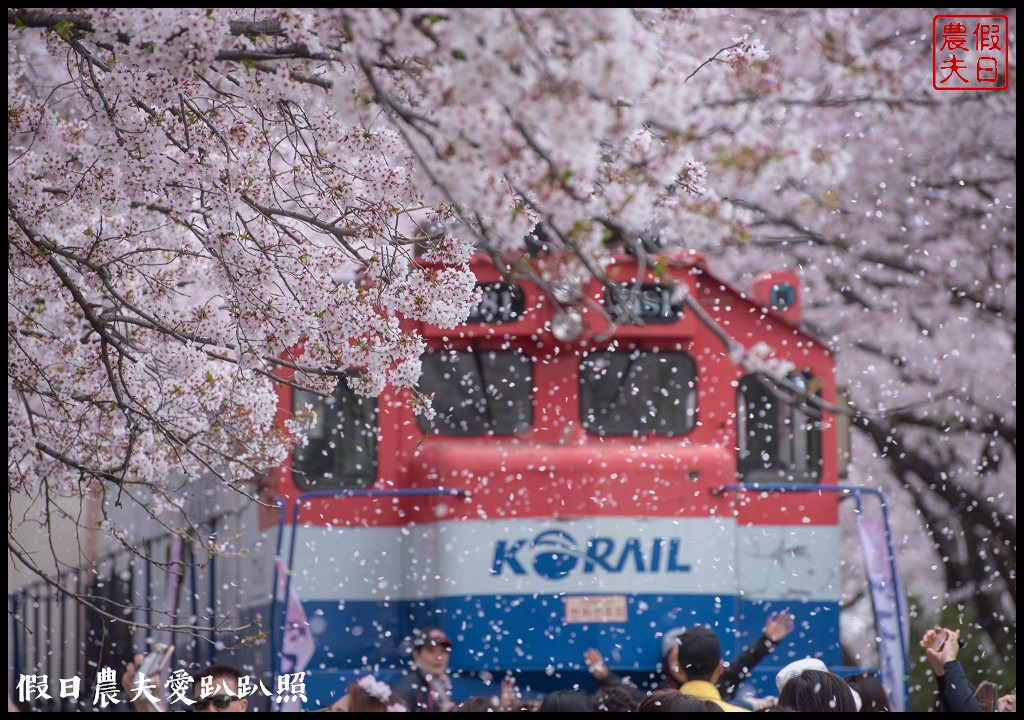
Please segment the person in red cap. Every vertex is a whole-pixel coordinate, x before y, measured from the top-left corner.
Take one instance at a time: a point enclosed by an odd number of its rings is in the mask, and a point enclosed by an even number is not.
[[[412,641],[412,668],[392,686],[392,692],[403,699],[412,712],[445,712],[450,710],[455,704],[451,696],[451,681],[447,671],[453,644],[441,628],[425,628],[414,631]]]

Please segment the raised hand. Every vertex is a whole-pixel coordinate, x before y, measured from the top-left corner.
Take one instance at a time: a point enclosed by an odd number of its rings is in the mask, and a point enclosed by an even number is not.
[[[509,711],[514,709],[521,703],[521,696],[516,686],[515,679],[511,677],[507,677],[502,680],[501,687],[501,693],[499,703],[499,708],[504,711]]]
[[[1015,692],[998,698],[996,708],[998,712],[1016,712],[1016,697]]]
[[[776,613],[772,613],[767,619],[763,631],[768,638],[774,643],[778,643],[791,632],[795,628],[794,617],[787,608]]]
[[[919,644],[924,651],[926,658],[938,677],[944,675],[944,665],[948,662],[956,660],[959,650],[960,630],[950,630],[937,626],[925,632]]]
[[[594,678],[600,681],[605,679],[609,675],[609,670],[603,659],[601,652],[593,648],[585,650],[584,659],[589,671]]]

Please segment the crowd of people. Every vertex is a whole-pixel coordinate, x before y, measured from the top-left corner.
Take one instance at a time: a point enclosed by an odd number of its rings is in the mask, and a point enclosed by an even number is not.
[[[481,695],[455,701],[448,665],[454,644],[439,627],[414,631],[409,668],[392,686],[367,673],[348,685],[345,695],[320,711],[347,712],[505,712],[524,711],[551,712],[892,712],[881,681],[871,672],[843,677],[830,671],[822,660],[808,657],[790,663],[776,674],[777,697],[738,697],[738,690],[754,668],[794,629],[793,615],[784,611],[769,617],[760,636],[731,662],[725,663],[718,634],[704,625],[673,629],[662,636],[661,678],[657,688],[644,690],[609,670],[599,650],[588,649],[583,658],[598,687],[593,694],[576,687],[551,692],[539,699],[521,699],[512,679],[503,680],[499,696]],[[971,686],[959,661],[960,631],[937,627],[929,629],[918,642],[935,676],[936,710],[948,712],[1015,711],[1015,692],[988,700]],[[214,665],[193,675],[190,709],[196,712],[245,712],[249,704],[241,691],[243,672],[226,665]],[[146,693],[135,692],[135,708],[141,711],[161,710],[152,685]],[[127,692],[131,688],[143,656],[138,655],[126,668],[123,684]]]

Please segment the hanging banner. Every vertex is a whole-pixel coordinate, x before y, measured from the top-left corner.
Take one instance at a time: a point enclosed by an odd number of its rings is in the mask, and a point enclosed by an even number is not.
[[[303,606],[293,584],[286,600],[286,616],[281,651],[281,674],[277,680],[286,679],[288,687],[278,689],[277,695],[280,701],[275,703],[273,709],[280,712],[301,712],[304,689],[304,683],[301,675],[314,655],[315,645]],[[278,594],[284,598],[288,574],[287,567],[279,556],[276,560],[279,581]],[[287,681],[287,676],[296,676],[292,682]]]
[[[875,618],[876,633],[879,640],[879,658],[880,680],[889,698],[890,706],[894,712],[907,712],[906,681],[906,652],[909,638],[908,619],[906,615],[906,603],[899,577],[895,570],[895,560],[890,558],[885,522],[881,520],[869,520],[859,513],[857,520],[864,557],[865,569],[870,589]]]

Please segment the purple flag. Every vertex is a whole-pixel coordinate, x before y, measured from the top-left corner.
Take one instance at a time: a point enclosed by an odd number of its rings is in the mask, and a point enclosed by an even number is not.
[[[303,672],[313,656],[315,649],[315,643],[301,602],[293,584],[286,600],[286,616],[281,649],[281,676],[276,679],[278,683],[289,682],[287,691],[278,686],[276,695],[283,700],[274,703],[274,710],[282,712],[300,712],[302,708],[302,701],[299,696],[304,693],[304,683],[294,683],[285,677]],[[284,597],[288,574],[286,565],[279,556],[276,560],[279,584],[278,595]]]
[[[864,554],[865,569],[870,589],[875,618],[876,632],[879,639],[879,658],[880,680],[886,692],[893,712],[905,712],[907,708],[905,653],[908,643],[908,620],[906,614],[906,604],[899,576],[894,571],[895,565],[890,560],[885,523],[881,520],[869,520],[858,514],[857,521]]]

